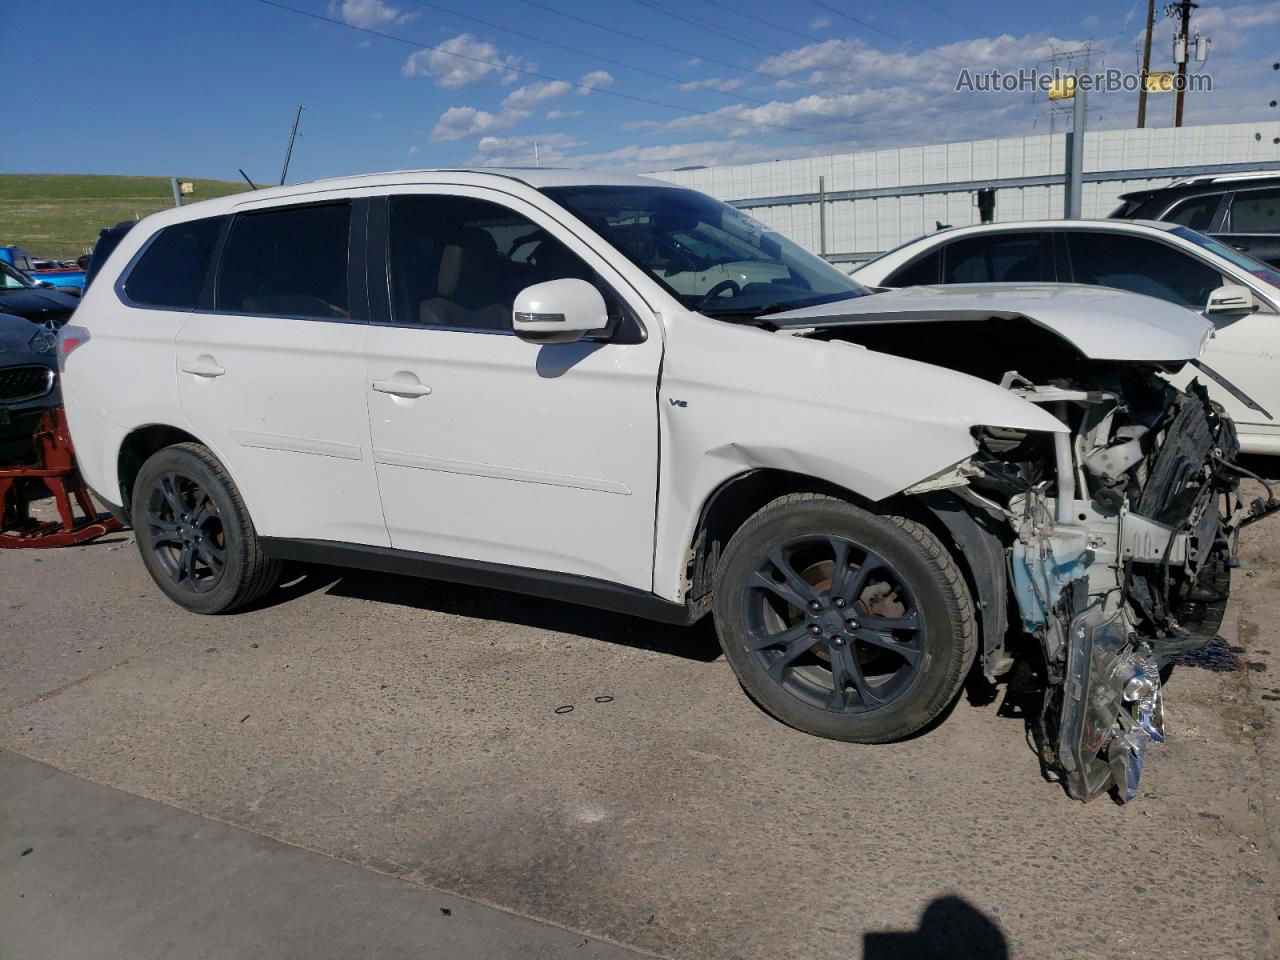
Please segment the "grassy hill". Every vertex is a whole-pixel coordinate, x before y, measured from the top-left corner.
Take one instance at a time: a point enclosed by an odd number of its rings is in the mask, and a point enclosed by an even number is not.
[[[92,248],[100,230],[123,220],[135,219],[172,206],[172,192],[169,179],[164,177],[52,174],[0,174],[0,245],[13,244],[27,248],[39,256],[58,258],[76,257]],[[183,198],[189,203],[250,189],[244,182],[194,179],[195,193]]]

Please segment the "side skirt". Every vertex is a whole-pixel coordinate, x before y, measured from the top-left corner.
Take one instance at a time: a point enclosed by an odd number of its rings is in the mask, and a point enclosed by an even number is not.
[[[299,562],[331,565],[485,587],[582,605],[671,624],[688,625],[694,621],[689,606],[665,600],[651,593],[589,577],[414,552],[390,548],[316,540],[263,537],[261,541],[264,551],[270,556]]]

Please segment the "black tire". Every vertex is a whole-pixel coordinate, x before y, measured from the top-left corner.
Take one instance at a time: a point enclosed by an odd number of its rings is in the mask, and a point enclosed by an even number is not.
[[[818,494],[793,494],[775,500],[754,514],[731,539],[715,574],[713,610],[724,655],[748,693],[772,715],[792,727],[826,738],[863,743],[883,743],[904,739],[929,724],[956,698],[976,654],[977,638],[972,602],[964,579],[952,557],[930,531],[905,517],[873,513],[842,500]]]
[[[208,615],[230,612],[263,596],[279,582],[282,562],[265,555],[241,496],[220,462],[202,444],[184,443],[161,449],[145,461],[134,483],[132,516],[138,547],[146,568],[162,591],[172,600],[189,611]]]

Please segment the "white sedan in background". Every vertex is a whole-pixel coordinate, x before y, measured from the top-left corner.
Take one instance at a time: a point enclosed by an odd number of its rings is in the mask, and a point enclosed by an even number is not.
[[[1046,220],[983,225],[948,229],[909,242],[856,269],[851,276],[868,287],[889,287],[1001,282],[1057,282],[1107,286],[1158,298],[1205,314],[1218,329],[1201,359],[1269,412],[1280,414],[1280,272],[1226,244],[1173,222],[1089,220]],[[1237,423],[1244,451],[1280,455],[1280,423],[1210,382],[1210,390]]]

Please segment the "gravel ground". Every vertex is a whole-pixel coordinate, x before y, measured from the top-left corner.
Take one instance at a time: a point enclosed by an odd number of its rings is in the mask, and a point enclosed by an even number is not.
[[[202,619],[170,605],[147,579],[128,532],[60,551],[0,551],[0,746],[80,777],[404,880],[659,955],[720,958],[1116,958],[1253,958],[1273,956],[1278,940],[1280,753],[1271,735],[1280,695],[1280,518],[1250,528],[1227,624],[1210,652],[1177,669],[1167,691],[1167,743],[1151,750],[1139,800],[1123,808],[1105,800],[1083,806],[1041,779],[1020,718],[1002,715],[1000,698],[963,699],[940,727],[904,744],[872,747],[827,742],[792,731],[767,717],[738,689],[708,626],[680,629],[507,594],[375,575],[313,569],[250,612]]]

